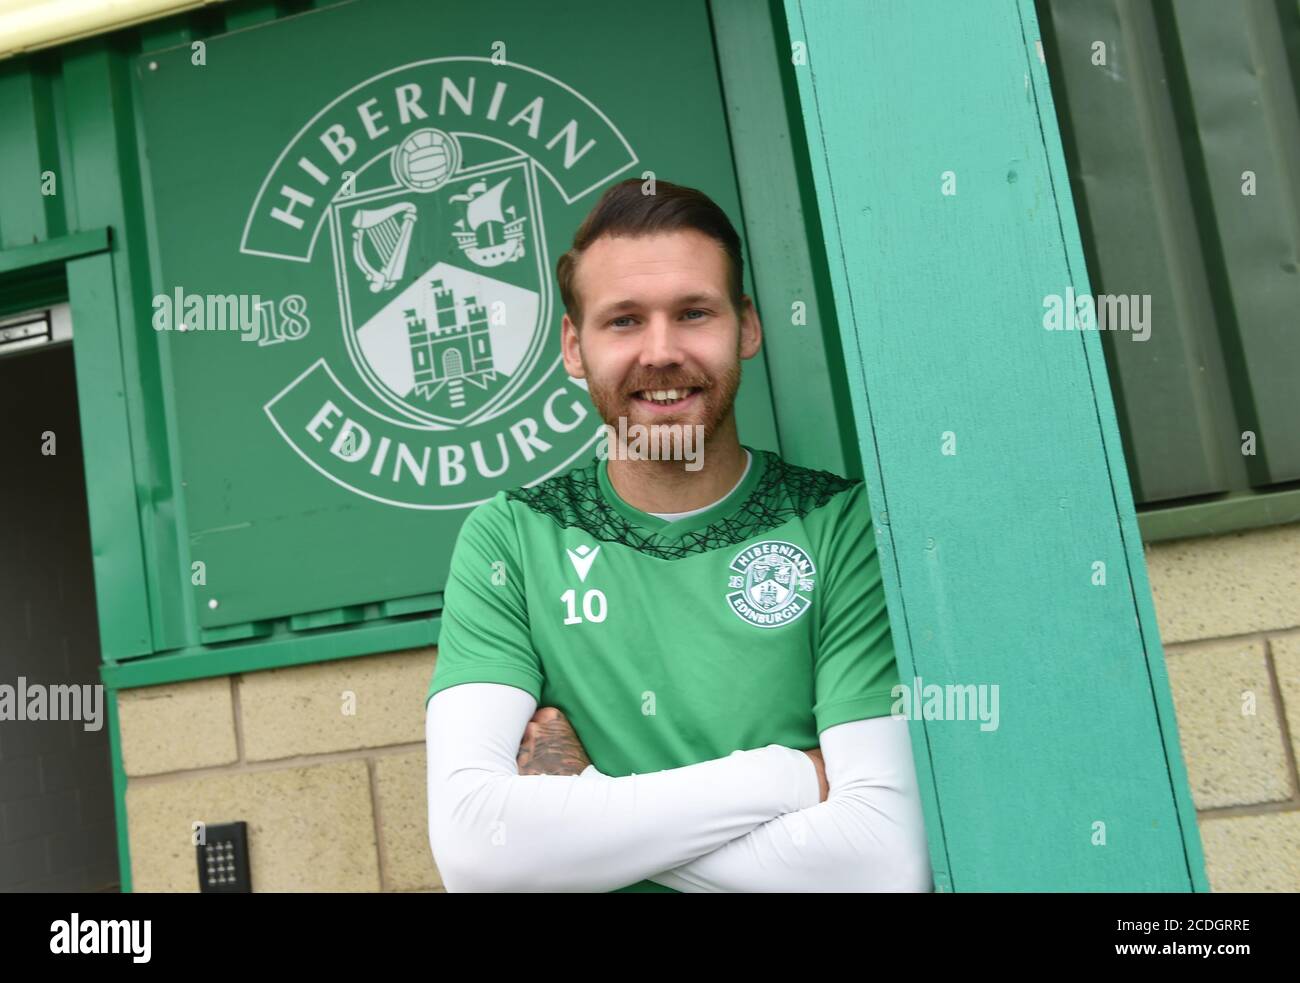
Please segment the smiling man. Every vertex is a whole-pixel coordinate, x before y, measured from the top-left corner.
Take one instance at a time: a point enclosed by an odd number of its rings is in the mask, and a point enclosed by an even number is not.
[[[426,717],[430,844],[448,891],[930,891],[931,872],[906,720],[890,715],[897,672],[863,483],[796,466],[740,443],[733,409],[743,362],[759,352],[763,330],[751,299],[743,294],[740,238],[722,210],[702,192],[660,181],[652,192],[630,179],[607,189],[558,263],[564,365],[571,376],[586,380],[593,403],[609,428],[689,428],[703,435],[702,458],[690,469],[681,461],[617,452],[529,488],[500,493],[469,514],[453,554]]]

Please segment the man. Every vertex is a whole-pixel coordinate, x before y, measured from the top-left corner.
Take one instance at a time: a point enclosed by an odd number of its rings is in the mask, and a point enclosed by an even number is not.
[[[659,181],[652,195],[631,179],[607,189],[558,263],[564,367],[585,381],[598,413],[615,434],[641,426],[702,428],[703,461],[629,459],[622,449],[530,488],[501,493],[468,516],[453,554],[427,714],[430,843],[448,891],[738,891],[931,890],[931,874],[906,720],[889,714],[898,678],[863,485],[741,446],[733,411],[742,361],[758,353],[763,332],[751,299],[743,294],[740,240],[721,208],[698,191]]]

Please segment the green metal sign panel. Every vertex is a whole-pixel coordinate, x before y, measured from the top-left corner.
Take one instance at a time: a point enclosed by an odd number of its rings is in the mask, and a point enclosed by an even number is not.
[[[563,7],[501,2],[469,6],[369,0],[288,18],[136,58],[147,207],[156,233],[152,255],[153,319],[170,396],[171,436],[179,466],[199,626],[208,629],[440,591],[454,537],[469,508],[504,488],[541,481],[593,455],[602,426],[582,386],[562,371],[554,265],[583,217],[610,182],[644,174],[705,189],[741,224],[707,10],[703,0],[677,0],[647,18],[641,10],[592,1]],[[754,446],[776,446],[765,367],[749,363],[738,407],[743,439]],[[642,68],[655,66],[655,89],[646,90]]]

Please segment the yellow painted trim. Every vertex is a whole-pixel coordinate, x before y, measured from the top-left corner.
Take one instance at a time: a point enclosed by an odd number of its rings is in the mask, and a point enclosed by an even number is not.
[[[0,0],[0,59],[104,33],[224,0]]]

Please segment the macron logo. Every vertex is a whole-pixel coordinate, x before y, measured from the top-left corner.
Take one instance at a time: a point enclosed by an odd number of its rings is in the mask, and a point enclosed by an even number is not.
[[[581,581],[585,582],[586,577],[594,561],[600,550],[599,546],[593,549],[585,545],[579,545],[576,550],[566,550],[570,560]]]

